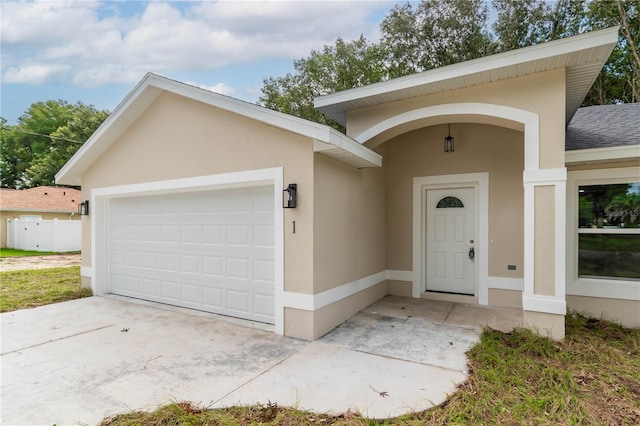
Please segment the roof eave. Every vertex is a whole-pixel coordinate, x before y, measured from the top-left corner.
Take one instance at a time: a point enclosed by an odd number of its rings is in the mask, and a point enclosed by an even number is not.
[[[573,114],[569,109],[577,109],[617,42],[618,38],[618,26],[523,48],[455,64],[379,83],[326,95],[315,98],[314,107],[345,126],[348,111],[355,109],[418,96],[414,89],[420,87],[439,86],[444,82],[480,74],[492,72],[498,77],[491,77],[493,81],[499,81],[504,73],[494,72],[503,69],[507,69],[581,51],[593,51],[594,55],[583,55],[591,60],[588,64],[577,64],[575,68],[594,63],[598,65],[589,71],[589,86],[585,90],[583,85],[574,89],[582,93],[568,94],[574,101],[567,105],[567,117],[570,118]],[[486,83],[485,79],[468,78],[469,83],[468,87]],[[561,68],[572,69],[564,65],[555,68],[541,69],[534,67],[532,73]],[[581,101],[575,107],[577,98]]]
[[[593,164],[611,162],[617,162],[640,161],[640,145],[636,145],[631,145],[612,147],[596,148],[568,151],[565,152],[565,163],[568,167],[570,165]]]
[[[276,127],[335,146],[339,150],[346,151],[338,157],[352,164],[371,164],[372,168],[377,161],[374,152],[365,147],[354,148],[357,142],[349,143],[345,141],[346,136],[339,138],[334,135],[339,133],[327,126],[262,107],[153,74],[148,73],[141,81],[127,96],[81,148],[61,169],[56,175],[56,183],[68,185],[81,185],[81,176],[97,159],[132,123],[136,121],[153,102],[164,92],[170,92]]]

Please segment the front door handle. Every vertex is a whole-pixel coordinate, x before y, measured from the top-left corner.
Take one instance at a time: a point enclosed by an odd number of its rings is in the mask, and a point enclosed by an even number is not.
[[[475,252],[473,247],[472,246],[469,250],[468,257],[469,255],[469,259],[473,260],[475,256]]]

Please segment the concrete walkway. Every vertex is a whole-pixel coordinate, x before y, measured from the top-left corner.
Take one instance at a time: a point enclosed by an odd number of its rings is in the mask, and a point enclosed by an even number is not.
[[[275,402],[282,406],[292,406],[317,412],[339,414],[351,409],[371,418],[386,418],[427,409],[444,401],[466,377],[466,351],[477,341],[480,331],[477,323],[495,321],[496,310],[443,302],[387,297],[369,307],[318,341],[306,342],[275,335],[268,326],[188,310],[118,298],[93,297],[33,309],[1,314],[1,379],[0,408],[2,424],[97,424],[106,416],[138,409],[149,410],[172,401],[188,400],[208,407]],[[504,324],[514,319],[512,310],[497,315],[497,321]]]

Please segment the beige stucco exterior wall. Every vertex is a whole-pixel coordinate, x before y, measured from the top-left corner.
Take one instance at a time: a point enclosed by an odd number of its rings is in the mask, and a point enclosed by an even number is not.
[[[353,281],[386,270],[385,225],[386,216],[384,171],[382,168],[356,169],[324,155],[316,154],[314,164],[314,274],[314,293],[319,293]]]
[[[538,186],[534,188],[534,201],[535,229],[538,231],[536,237],[534,251],[534,294],[549,296],[555,295],[555,235],[554,231],[555,227],[555,217],[554,186]]]
[[[614,321],[626,327],[640,328],[640,301],[634,300],[626,300],[583,296],[567,295],[567,301],[568,309],[583,313],[589,316],[597,318],[601,318]]]
[[[384,120],[402,113],[428,106],[466,102],[485,103],[513,107],[538,114],[540,122],[540,168],[564,167],[565,105],[565,69],[559,69],[518,78],[510,79],[468,88],[434,94],[355,110],[348,113],[347,122],[348,136],[356,137],[367,129]],[[451,116],[452,122],[456,122],[455,116]],[[490,118],[485,122],[491,122]]]
[[[285,308],[285,335],[308,340],[314,340],[321,337],[332,329],[372,303],[388,294],[387,286],[387,282],[385,281],[319,309],[314,312],[290,308]]]
[[[465,123],[452,125],[451,132],[455,139],[455,153],[443,153],[443,139],[447,134],[447,125],[439,125],[413,131],[395,138],[385,143],[386,154],[384,158],[384,166],[386,171],[387,209],[387,257],[388,269],[406,271],[412,271],[412,241],[413,237],[412,218],[413,198],[412,200],[413,177],[485,172],[489,172],[489,275],[498,277],[523,278],[523,195],[522,176],[524,156],[522,132],[490,125]],[[516,265],[516,271],[506,269],[509,264]]]
[[[18,219],[22,216],[28,215],[29,216],[37,215],[41,216],[42,220],[52,220],[56,219],[61,220],[78,220],[81,218],[74,212],[73,214],[69,212],[45,212],[15,211],[0,211],[0,247],[6,248],[7,238],[7,219]]]
[[[296,235],[286,231],[284,236],[285,258],[285,290],[304,293],[312,293],[313,271],[313,161],[312,140],[196,101],[165,92],[82,176],[83,199],[89,199],[93,188],[148,182],[284,166],[284,184],[297,182],[299,190],[298,208],[284,212],[285,231],[289,229],[288,225],[295,219],[297,227]],[[83,218],[83,266],[91,266],[91,249],[90,220]]]
[[[318,153],[314,157],[314,185],[313,189],[314,205],[313,240],[313,293],[317,294],[342,286],[349,287],[352,282],[386,271],[386,245],[385,224],[386,214],[384,168],[356,169]],[[313,312],[289,308],[285,308],[285,335],[312,340],[320,337],[365,307],[387,294],[387,285],[384,279],[377,284],[321,308]]]

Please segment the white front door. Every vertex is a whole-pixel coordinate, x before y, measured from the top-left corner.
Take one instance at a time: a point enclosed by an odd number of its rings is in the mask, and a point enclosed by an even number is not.
[[[475,214],[475,187],[466,188],[434,189],[427,190],[426,210],[427,214],[426,233],[426,290],[429,291],[475,295],[475,251],[476,247]]]

